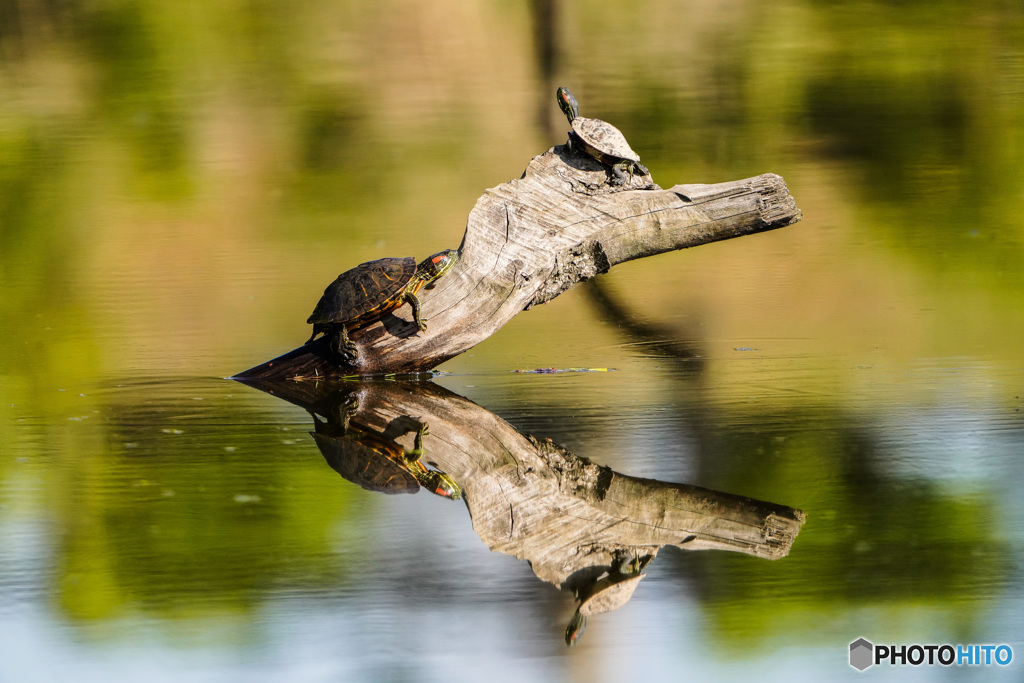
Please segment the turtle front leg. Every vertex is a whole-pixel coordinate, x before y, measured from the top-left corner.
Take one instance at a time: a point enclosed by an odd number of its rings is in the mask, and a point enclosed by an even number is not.
[[[613,175],[610,181],[612,185],[617,185],[617,186],[625,184],[627,180],[631,180],[632,176],[631,169],[627,162],[620,162],[610,167]],[[630,169],[629,175],[625,172]]]
[[[611,165],[611,184],[616,185],[625,185],[627,180],[633,180],[633,169],[628,162],[622,161]],[[626,175],[628,171],[630,175]]]
[[[424,331],[428,328],[426,322],[421,318],[420,311],[420,303],[415,294],[410,293],[406,295],[406,301],[412,306],[414,320],[417,326],[420,331]]]

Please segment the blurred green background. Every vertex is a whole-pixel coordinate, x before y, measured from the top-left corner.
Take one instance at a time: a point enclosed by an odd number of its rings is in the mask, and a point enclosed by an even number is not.
[[[282,673],[311,681],[310,663],[374,678],[432,678],[422,664],[503,662],[540,680],[664,671],[686,662],[709,675],[742,677],[787,648],[797,649],[784,672],[846,675],[845,645],[860,636],[893,642],[1021,642],[1023,512],[1014,492],[1024,483],[1024,400],[1024,9],[1019,2],[705,2],[530,2],[20,0],[0,3],[0,529],[0,610],[6,667],[60,675],[65,664],[115,678],[154,673],[153,661],[176,660],[167,675]],[[566,124],[552,96],[558,84],[573,88],[584,114],[615,122],[663,187],[778,173],[785,178],[805,217],[787,229],[631,263],[520,316],[487,342],[445,365],[441,382],[528,431],[625,473],[690,483],[803,508],[810,517],[789,558],[773,563],[712,553],[665,555],[636,621],[607,621],[572,652],[559,648],[571,601],[474,539],[463,509],[419,496],[396,502],[340,482],[315,450],[303,412],[221,379],[289,350],[309,336],[304,321],[326,283],[353,264],[386,256],[423,256],[460,243],[467,215],[483,190],[519,176],[531,158],[565,139]],[[333,654],[286,655],[286,632],[333,617],[353,644]],[[548,366],[616,368],[594,375],[523,376],[509,371]],[[386,638],[420,638],[426,645],[397,669],[406,649]],[[524,643],[515,653],[496,645],[503,637]]]

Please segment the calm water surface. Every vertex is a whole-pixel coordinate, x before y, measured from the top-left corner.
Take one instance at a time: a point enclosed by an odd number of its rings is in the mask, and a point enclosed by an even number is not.
[[[831,680],[861,676],[846,663],[849,642],[1005,644],[1015,651],[1010,667],[875,668],[868,675],[890,679],[1019,679],[1024,653],[1024,413],[1024,14],[1015,3],[619,3],[480,3],[419,6],[333,2],[191,7],[141,0],[84,7],[25,1],[0,12],[0,589],[0,681],[426,680]],[[805,217],[787,229],[629,263],[522,316],[423,383],[274,389],[224,379],[303,343],[315,298],[337,273],[371,257],[425,255],[460,243],[467,215],[482,190],[519,176],[531,157],[564,140],[565,123],[553,103],[555,85],[573,86],[585,112],[618,124],[661,184],[726,181],[774,171],[785,177]],[[636,507],[704,488],[728,503],[701,533],[637,545],[658,550],[628,603],[591,618],[575,648],[563,639],[578,602],[552,579],[562,565],[543,559],[630,524],[578,531],[585,509],[597,524],[609,510],[556,488],[541,512],[514,502],[551,478],[509,488],[501,454],[527,449],[625,484]],[[352,450],[376,443],[407,452],[424,422],[422,463],[452,476],[466,496],[384,495],[345,468]],[[783,558],[706,547],[735,538],[723,520],[794,509],[806,514]],[[511,546],[487,529],[510,512],[487,502],[498,489],[532,545]],[[537,368],[602,370],[536,375]]]

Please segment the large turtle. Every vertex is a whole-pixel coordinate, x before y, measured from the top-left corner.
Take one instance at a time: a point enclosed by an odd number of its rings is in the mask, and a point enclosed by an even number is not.
[[[310,432],[329,465],[343,477],[367,490],[388,494],[415,493],[422,487],[439,496],[450,499],[458,499],[462,496],[461,488],[450,476],[440,471],[428,468],[422,463],[423,437],[429,433],[427,424],[420,422],[415,436],[414,449],[406,450],[399,443],[372,429],[356,424],[352,418],[353,410],[345,408],[340,436],[314,415],[317,431]]]
[[[412,306],[414,319],[419,330],[426,330],[426,323],[420,316],[420,303],[415,294],[421,287],[436,280],[449,270],[459,258],[457,250],[445,250],[426,259],[418,265],[413,257],[399,258],[386,258],[364,263],[339,275],[326,289],[306,323],[313,324],[313,332],[307,344],[322,332],[329,338],[330,347],[345,363],[356,358],[356,345],[348,338],[348,331],[363,327],[407,302]]]
[[[579,108],[575,96],[566,87],[559,87],[555,93],[560,108],[566,116],[572,128],[568,144],[571,151],[579,148],[603,164],[609,167],[613,175],[610,181],[613,185],[622,185],[636,173],[648,176],[649,170],[640,163],[638,154],[631,149],[625,137],[616,127],[602,120],[579,117],[578,112]]]

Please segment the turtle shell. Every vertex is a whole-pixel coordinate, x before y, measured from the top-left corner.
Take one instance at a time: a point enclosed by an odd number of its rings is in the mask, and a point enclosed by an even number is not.
[[[571,124],[573,131],[580,140],[591,149],[593,154],[603,161],[614,163],[618,160],[624,160],[639,161],[639,155],[631,149],[624,135],[615,127],[609,123],[602,120],[580,117],[575,117]]]
[[[614,582],[602,587],[581,603],[578,609],[580,614],[585,616],[610,612],[619,608],[626,604],[632,596],[639,582],[647,574],[640,574],[635,576]]]
[[[335,323],[354,323],[377,317],[401,305],[403,293],[417,271],[417,263],[414,257],[399,258],[385,258],[361,264],[339,275],[326,289],[306,323],[314,324]]]
[[[311,433],[322,453],[330,466],[344,478],[368,490],[388,494],[417,493],[421,487],[419,482],[413,474],[401,466],[395,459],[401,457],[400,452],[391,453],[383,443],[370,442],[364,443],[343,437],[336,437],[315,433]]]

